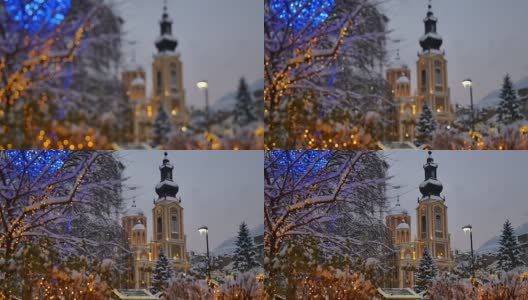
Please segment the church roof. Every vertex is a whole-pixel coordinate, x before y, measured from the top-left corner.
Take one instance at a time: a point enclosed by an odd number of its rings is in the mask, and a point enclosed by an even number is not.
[[[404,221],[406,220],[402,220],[402,222],[398,225],[396,229],[409,229],[409,225]]]
[[[439,50],[443,42],[442,38],[437,32],[437,23],[438,19],[434,15],[431,4],[428,4],[428,11],[426,16],[423,21],[424,21],[425,31],[424,35],[420,38],[419,43],[423,50],[424,51],[428,51],[432,49]]]
[[[429,196],[436,196],[440,197],[440,193],[443,191],[443,186],[441,182],[437,179],[437,171],[438,165],[434,161],[432,157],[432,152],[430,151],[428,152],[429,156],[425,165],[423,166],[425,174],[425,180],[420,184],[419,189],[424,197]]]
[[[144,79],[140,77],[137,77],[131,82],[132,86],[145,86],[145,81]]]
[[[144,225],[140,223],[139,223],[135,225],[134,225],[132,229],[134,231],[144,230],[146,229]]]
[[[397,83],[401,84],[405,83],[409,83],[410,82],[408,77],[404,75],[400,76],[397,80]]]

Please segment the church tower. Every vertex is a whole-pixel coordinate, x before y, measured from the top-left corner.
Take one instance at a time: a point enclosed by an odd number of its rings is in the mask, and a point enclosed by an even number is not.
[[[418,201],[418,207],[416,208],[417,220],[417,229],[416,248],[417,256],[421,259],[424,250],[427,246],[439,269],[448,270],[452,269],[453,264],[450,243],[450,236],[448,229],[447,207],[445,204],[445,198],[439,196],[443,189],[442,183],[437,178],[437,165],[431,155],[432,151],[429,151],[429,157],[424,165],[425,179],[419,186],[422,196]]]
[[[441,36],[437,32],[437,19],[433,14],[431,3],[429,3],[427,14],[423,21],[425,26],[425,33],[420,39],[420,44],[422,51],[418,54],[419,58],[417,62],[417,95],[419,100],[418,107],[421,113],[424,100],[426,101],[430,109],[434,112],[436,120],[440,123],[445,124],[451,123],[454,119],[454,115],[450,100],[450,92],[448,84],[447,69],[447,62],[444,51],[440,49],[443,41]]]
[[[184,233],[183,214],[183,209],[181,206],[181,198],[177,198],[176,194],[178,193],[179,187],[173,180],[173,166],[170,162],[165,151],[165,155],[162,164],[159,168],[161,177],[160,182],[156,186],[155,190],[158,195],[158,199],[154,201],[154,207],[152,211],[153,221],[153,240],[152,251],[154,261],[158,259],[160,248],[162,248],[169,259],[170,259],[175,270],[187,271],[189,267],[186,246],[186,237]]]
[[[176,124],[187,124],[189,120],[189,115],[185,100],[185,91],[183,85],[183,69],[179,54],[175,50],[178,43],[172,34],[172,20],[169,16],[167,10],[167,5],[165,1],[163,14],[160,23],[160,35],[157,39],[155,45],[158,51],[154,56],[154,60],[152,64],[152,88],[154,107],[153,109],[157,110],[160,103]]]
[[[398,51],[395,63],[392,63],[386,71],[386,77],[391,90],[391,95],[397,108],[396,117],[393,121],[396,125],[394,131],[398,134],[394,138],[400,141],[413,141],[415,129],[417,113],[417,108],[416,97],[411,96],[411,75],[410,70],[406,64],[400,62],[399,51]]]
[[[402,288],[407,287],[412,287],[414,284],[414,266],[416,262],[416,255],[413,242],[411,236],[411,218],[405,209],[401,208],[398,197],[396,205],[388,213],[386,217],[386,224],[390,231],[395,251],[396,260],[394,277],[395,281],[391,285]]]

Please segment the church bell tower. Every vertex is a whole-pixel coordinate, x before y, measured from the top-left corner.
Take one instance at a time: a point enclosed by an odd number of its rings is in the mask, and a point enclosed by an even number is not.
[[[179,53],[175,52],[178,44],[172,33],[172,20],[168,14],[166,0],[165,2],[162,17],[160,21],[160,34],[155,43],[158,52],[154,56],[154,60],[152,66],[152,90],[155,110],[162,106],[175,124],[184,125],[189,122],[189,113],[185,101],[185,92],[183,84],[183,68]]]
[[[418,201],[418,206],[416,210],[417,220],[417,237],[416,241],[417,255],[420,259],[423,255],[424,249],[427,248],[435,260],[439,269],[450,270],[453,264],[450,245],[450,235],[448,229],[447,207],[445,204],[445,198],[440,196],[443,189],[442,183],[437,178],[437,170],[438,166],[432,157],[432,152],[429,150],[429,156],[423,167],[424,168],[425,178],[419,187],[422,196]]]
[[[163,161],[159,168],[161,177],[160,182],[156,185],[155,190],[159,198],[154,201],[154,207],[152,211],[153,221],[153,252],[154,260],[158,259],[160,249],[163,249],[165,253],[172,263],[175,270],[187,271],[189,267],[186,246],[186,237],[184,233],[183,213],[183,209],[181,205],[181,199],[176,196],[179,190],[179,186],[173,181],[173,166],[169,161],[167,152],[165,152]]]
[[[444,51],[440,49],[443,42],[442,38],[437,32],[437,24],[438,20],[435,16],[432,10],[432,6],[430,1],[427,14],[423,21],[425,28],[425,32],[419,41],[422,51],[418,54],[417,69],[417,94],[419,101],[417,106],[421,112],[424,100],[428,104],[429,108],[433,111],[436,119],[439,123],[448,124],[452,123],[454,119],[454,115],[450,100],[450,90],[448,85],[447,68],[447,62]]]

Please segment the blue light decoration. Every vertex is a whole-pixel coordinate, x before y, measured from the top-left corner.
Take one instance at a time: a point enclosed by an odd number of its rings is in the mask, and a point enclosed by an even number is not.
[[[316,159],[323,155],[323,157],[318,160],[315,166],[310,172],[317,172],[322,169],[327,165],[329,159],[332,155],[334,151],[326,150],[311,150],[307,151],[301,150],[272,150],[270,154],[274,157],[273,159],[277,158],[276,163],[279,166],[284,169],[290,166],[292,172],[296,175],[301,175],[305,173],[310,166],[314,163]],[[292,165],[293,161],[301,154],[303,156]]]
[[[61,168],[71,152],[72,151],[56,150],[48,150],[44,151],[38,150],[6,150],[5,152],[9,160],[19,169],[27,168],[27,172],[32,176],[39,176],[49,165],[49,169],[45,174],[51,175]],[[35,161],[31,160],[35,159]]]
[[[290,24],[295,30],[299,30],[303,28],[311,22],[311,27],[317,27],[328,18],[335,4],[335,0],[270,0],[271,8],[280,19],[285,22],[290,22]]]
[[[51,30],[63,22],[71,7],[71,0],[4,0],[5,9],[9,17],[21,27],[33,34],[40,30],[44,25],[46,30]]]

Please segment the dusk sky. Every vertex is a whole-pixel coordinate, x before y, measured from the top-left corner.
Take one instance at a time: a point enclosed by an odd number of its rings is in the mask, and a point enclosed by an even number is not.
[[[473,230],[474,248],[477,249],[490,238],[499,234],[506,219],[510,220],[515,228],[528,221],[528,201],[526,191],[526,170],[528,170],[528,152],[524,151],[433,151],[432,155],[438,166],[438,179],[443,185],[442,196],[446,197],[446,204],[448,208],[448,225],[452,243],[452,249],[469,250],[470,246],[469,237],[464,235],[461,227],[471,223]],[[389,191],[389,195],[394,196],[391,200],[391,207],[396,203],[396,194],[401,194],[400,199],[401,206],[407,209],[411,216],[413,236],[416,237],[416,216],[417,198],[421,196],[418,186],[424,179],[424,173],[423,166],[428,156],[426,151],[400,151],[385,151],[390,165],[389,174],[394,177],[390,181],[393,186],[401,185],[401,189]]]
[[[210,250],[214,249],[226,239],[235,236],[238,232],[238,226],[244,220],[251,229],[258,225],[263,224],[263,205],[264,201],[263,184],[263,151],[168,151],[168,157],[174,167],[173,176],[174,180],[179,186],[178,196],[182,199],[181,204],[184,210],[184,228],[187,239],[187,247],[189,251],[205,252],[205,237],[200,236],[197,229],[204,225],[208,226]],[[137,206],[142,209],[147,217],[148,241],[152,233],[152,217],[153,199],[157,197],[155,186],[160,180],[159,166],[162,162],[164,151],[119,151],[118,155],[126,166],[125,177],[130,177],[125,183],[125,194],[128,208],[132,203],[132,197],[136,197]],[[130,190],[129,187],[136,187],[136,190]]]
[[[263,42],[263,1],[233,0],[206,0],[182,1],[168,0],[168,12],[173,21],[172,33],[178,41],[176,51],[180,53],[183,64],[183,76],[187,105],[201,108],[205,106],[205,96],[196,86],[196,82],[206,79],[209,83],[209,95],[211,104],[219,98],[237,89],[240,77],[244,76],[249,83],[259,79],[263,78],[263,59],[264,55]],[[116,0],[118,10],[125,21],[124,27],[126,41],[136,41],[136,46],[129,46],[125,41],[124,54],[130,59],[135,48],[136,61],[142,65],[147,73],[147,94],[149,96],[152,84],[151,73],[151,67],[153,56],[157,51],[154,44],[160,33],[159,22],[163,9],[163,0]]]
[[[443,45],[448,63],[448,79],[451,90],[451,97],[452,103],[469,104],[469,91],[463,89],[461,81],[469,77],[473,80],[474,88],[474,102],[476,103],[490,92],[500,88],[504,74],[509,73],[514,82],[528,75],[528,62],[526,55],[528,48],[528,39],[525,28],[522,24],[528,10],[528,0],[505,0],[501,1],[493,0],[432,0],[433,12],[438,19],[437,28],[438,33],[443,37]],[[386,15],[390,18],[389,27],[392,32],[390,36],[392,40],[401,39],[400,45],[393,43],[388,46],[393,59],[399,47],[402,61],[408,64],[411,69],[412,90],[416,90],[416,70],[417,52],[421,50],[418,39],[424,34],[423,18],[426,16],[428,0],[387,0],[384,6]]]

